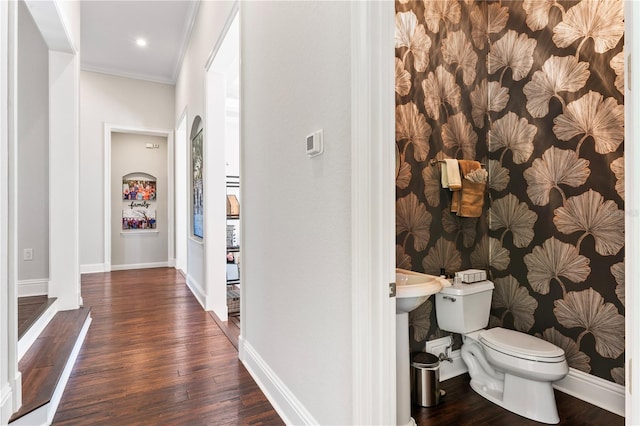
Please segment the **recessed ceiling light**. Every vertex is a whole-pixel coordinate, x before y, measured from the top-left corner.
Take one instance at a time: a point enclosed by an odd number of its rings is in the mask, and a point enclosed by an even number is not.
[[[147,46],[147,42],[146,39],[142,38],[137,38],[136,40],[136,44],[141,47],[143,47]]]

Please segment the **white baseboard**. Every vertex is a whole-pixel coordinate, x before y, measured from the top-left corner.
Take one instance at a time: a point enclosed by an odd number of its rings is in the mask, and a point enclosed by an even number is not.
[[[569,368],[569,374],[562,380],[554,383],[553,386],[557,390],[575,397],[579,399],[621,416],[625,416],[625,387],[616,383],[583,372],[573,368]],[[467,372],[468,370],[460,354],[460,350],[456,350],[451,353],[450,357],[453,362],[443,361],[440,362],[440,381],[442,381],[458,376]],[[425,351],[438,355],[441,347],[447,345],[450,337],[447,337],[426,342]]]
[[[202,287],[191,275],[187,274],[186,279],[186,283],[188,287],[191,291],[194,296],[198,301],[201,304],[202,308],[206,310],[206,296]]]
[[[19,371],[17,377],[11,384],[11,381],[6,382],[0,390],[0,425],[6,425],[14,412],[17,411],[15,405],[20,403],[16,399],[17,395],[21,395],[21,374]]]
[[[33,296],[48,295],[49,278],[44,279],[26,280],[19,280],[17,283],[18,297],[28,297]]]
[[[111,264],[111,271],[142,269],[168,267],[170,263],[166,262],[143,263],[133,264],[115,265]]]
[[[58,311],[58,302],[56,299],[48,308],[25,333],[19,340],[17,345],[18,355],[18,359],[20,360],[39,336],[41,333]]]
[[[80,273],[82,274],[95,273],[102,273],[107,271],[107,269],[104,263],[99,263],[95,264],[86,264],[80,265]]]
[[[63,393],[78,355],[81,347],[83,343],[92,320],[91,315],[89,314],[75,343],[72,351],[66,363],[62,374],[56,386],[50,402],[18,419],[11,423],[12,426],[43,426],[51,424],[56,412]]]
[[[258,385],[275,410],[286,424],[303,425],[315,425],[319,424],[296,397],[287,387],[250,344],[240,336],[239,344],[240,348],[241,360],[254,380]]]
[[[562,380],[554,383],[553,387],[558,390],[606,410],[621,416],[625,416],[625,387],[616,383],[583,372],[574,368],[570,368],[569,374]]]

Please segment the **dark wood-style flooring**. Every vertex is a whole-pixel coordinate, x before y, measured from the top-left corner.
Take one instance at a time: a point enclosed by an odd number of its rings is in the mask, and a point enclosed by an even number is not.
[[[39,317],[56,299],[54,298],[49,299],[46,295],[41,296],[31,296],[18,298],[18,338],[20,339]]]
[[[54,316],[19,362],[19,370],[22,374],[22,407],[11,417],[10,422],[14,421],[51,402],[55,391],[63,375],[64,370],[90,313],[90,308],[83,307],[78,309],[58,312]]]
[[[413,405],[412,410],[412,416],[419,426],[447,426],[451,425],[496,426],[540,426],[541,424],[514,414],[492,403],[473,391],[469,384],[470,380],[468,373],[442,382],[440,387],[447,392],[443,400],[438,406],[426,408]],[[561,392],[555,391],[561,425],[574,426],[582,425],[607,426],[621,426],[625,425],[624,418]]]
[[[209,313],[219,327],[235,348],[238,350],[240,330],[240,314],[229,315],[227,321],[221,321],[218,317],[214,312],[210,311]]]
[[[91,307],[93,321],[70,377],[54,420],[53,425],[219,425],[253,424],[282,425],[282,421],[238,359],[236,350],[209,314],[202,309],[187,287],[181,274],[170,268],[152,269],[83,275],[82,280],[82,293],[85,305]]]

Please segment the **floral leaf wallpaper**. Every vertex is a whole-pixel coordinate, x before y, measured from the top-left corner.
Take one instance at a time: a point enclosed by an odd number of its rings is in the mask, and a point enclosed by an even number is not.
[[[518,330],[544,339],[564,348],[570,367],[624,385],[624,317],[625,313],[624,240],[624,17],[622,0],[520,0],[508,1],[440,0],[402,0],[396,2],[396,205],[397,267],[435,274],[469,268],[486,269],[495,285],[489,325]],[[431,162],[448,158],[478,160],[490,174],[481,218],[464,218],[450,212],[451,193],[440,185],[440,168]],[[431,299],[409,316],[413,349],[424,349],[424,342],[448,334],[438,329]]]

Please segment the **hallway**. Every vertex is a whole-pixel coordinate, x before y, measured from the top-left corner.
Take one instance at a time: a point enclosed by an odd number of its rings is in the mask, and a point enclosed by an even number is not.
[[[185,284],[184,278],[171,267],[82,275],[82,293],[85,306],[90,307],[93,321],[66,387],[53,424],[130,425],[157,425],[282,424],[281,420],[237,357],[237,352],[208,313],[203,310]]]

